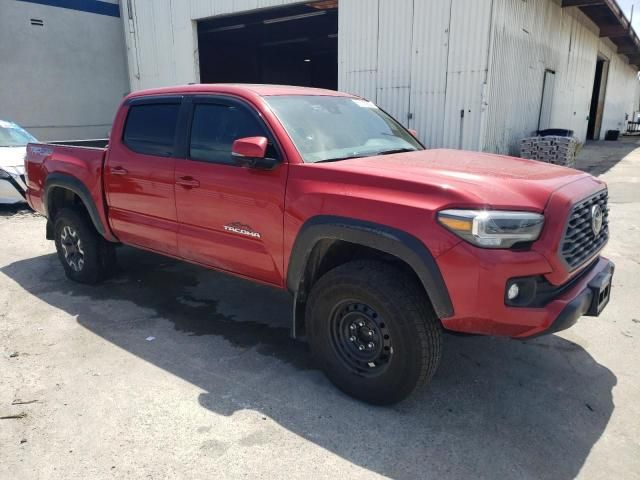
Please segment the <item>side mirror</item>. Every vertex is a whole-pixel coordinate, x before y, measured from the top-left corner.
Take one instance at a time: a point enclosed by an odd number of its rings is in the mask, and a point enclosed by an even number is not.
[[[271,169],[276,166],[278,160],[265,158],[268,145],[268,139],[264,137],[248,137],[235,140],[232,146],[232,156],[236,164],[246,168]]]
[[[414,129],[408,129],[408,130],[411,134],[413,137],[417,139],[418,137],[418,132]]]

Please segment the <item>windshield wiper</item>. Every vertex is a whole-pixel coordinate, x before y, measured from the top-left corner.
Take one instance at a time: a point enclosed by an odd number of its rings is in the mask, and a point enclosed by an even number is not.
[[[325,163],[336,162],[344,160],[354,159],[359,158],[363,158],[371,156],[370,154],[366,155],[356,155],[341,157],[332,158],[320,160],[313,162],[314,163]]]
[[[400,148],[396,149],[378,152],[374,152],[366,154],[355,155],[342,157],[331,158],[327,159],[319,160],[312,163],[326,163],[352,159],[372,157],[374,156],[395,154],[402,153],[413,152],[418,150],[411,148]]]
[[[405,153],[417,151],[416,149],[410,148],[398,148],[400,149],[396,149],[378,152],[378,153],[374,155],[388,155],[401,153]]]

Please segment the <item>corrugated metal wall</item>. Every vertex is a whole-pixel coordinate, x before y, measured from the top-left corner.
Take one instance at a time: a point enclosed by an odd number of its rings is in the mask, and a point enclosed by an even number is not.
[[[487,76],[492,0],[452,0],[449,31],[449,50],[447,64],[447,81],[444,126],[444,139],[442,143],[432,142],[436,146],[476,150],[480,149],[480,136],[485,107],[484,102],[484,87]],[[429,108],[427,104],[420,109]]]
[[[430,147],[448,147],[516,154],[518,141],[537,129],[542,99],[545,69],[554,70],[554,91],[545,116],[551,126],[573,129],[581,139],[585,139],[597,56],[609,47],[600,41],[597,28],[576,8],[561,8],[556,0],[339,0],[339,88],[374,100],[406,125],[417,130],[421,139]],[[199,81],[196,20],[213,16],[299,3],[295,0],[122,0],[127,39],[132,89]],[[620,127],[626,113],[631,114],[638,104],[638,85],[634,70],[609,48],[610,70],[602,130]]]
[[[543,82],[546,68],[555,71],[555,81],[550,120],[550,127],[572,129],[583,142],[586,138],[591,98],[599,49],[604,42],[600,41],[597,27],[576,8],[561,8],[559,4],[550,0],[495,0],[488,91],[488,113],[481,148],[487,151],[517,154],[519,140],[537,130],[543,93]],[[611,51],[612,66],[610,70],[602,132],[614,117],[624,119],[624,111],[631,104],[637,104],[637,82],[634,69],[624,62],[622,58]],[[620,90],[613,92],[611,83],[620,86]]]
[[[132,90],[177,84],[181,84],[199,81],[196,20],[214,16],[298,3],[300,0],[122,0],[121,5],[125,27],[131,85]]]
[[[613,45],[603,39],[599,46],[599,52],[601,56],[609,60],[609,72],[606,90],[602,124],[600,137],[603,138],[607,130],[624,130],[627,120],[632,120],[632,115],[639,110],[640,94],[640,84],[636,71],[625,62],[621,56],[615,54]]]
[[[415,5],[415,14],[413,22],[413,60],[411,76],[411,95],[410,104],[415,110],[411,126],[417,130],[421,139],[431,146],[439,146],[444,145],[447,80],[448,76],[447,69],[449,54],[449,26],[451,22],[451,1],[417,1]],[[424,19],[430,19],[426,27]]]
[[[379,19],[378,0],[341,0],[338,20],[339,24],[339,47],[338,58],[339,84],[341,89],[356,93],[373,101],[377,100],[378,42],[378,29]]]
[[[422,139],[431,147],[449,146],[479,149],[479,131],[481,122],[483,85],[486,79],[491,0],[340,0],[339,29],[339,89],[361,95],[378,103],[406,125],[417,129]],[[132,90],[173,84],[199,81],[196,24],[196,19],[298,3],[293,0],[123,0],[123,11],[127,33]]]
[[[551,126],[573,129],[579,137],[585,138],[597,53],[598,35],[588,29],[589,20],[575,9],[562,9],[550,0],[530,0],[526,2],[509,0],[495,0],[488,103],[489,107],[482,148],[488,151],[507,153],[516,153],[518,140],[537,130],[542,98],[545,69],[555,70],[555,85],[551,111]]]
[[[340,89],[362,95],[374,101],[406,125],[417,130],[420,138],[430,147],[444,147],[475,149],[480,148],[480,133],[484,109],[483,95],[486,78],[491,17],[491,0],[340,0],[340,43],[339,47],[340,67]]]
[[[405,125],[409,124],[411,80],[412,50],[412,28],[414,13],[414,0],[380,0],[378,7],[379,19],[377,41],[378,62],[377,81],[377,102],[391,114]],[[342,88],[346,87],[351,90],[351,86],[343,85]]]

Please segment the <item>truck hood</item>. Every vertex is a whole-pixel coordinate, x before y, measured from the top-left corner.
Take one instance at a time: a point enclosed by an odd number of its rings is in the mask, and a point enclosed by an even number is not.
[[[345,180],[352,175],[370,177],[365,183],[383,188],[401,189],[408,192],[435,194],[449,205],[500,208],[513,208],[521,210],[543,211],[552,193],[568,184],[589,177],[596,184],[602,183],[585,173],[572,169],[535,161],[505,156],[465,151],[440,149],[346,160],[333,163],[315,164],[321,167],[345,173]],[[353,177],[348,181],[362,182]],[[389,183],[381,182],[382,177]]]
[[[24,168],[24,159],[26,152],[26,147],[0,147],[0,168],[10,167],[15,167],[22,172]],[[11,169],[15,171],[15,168]]]

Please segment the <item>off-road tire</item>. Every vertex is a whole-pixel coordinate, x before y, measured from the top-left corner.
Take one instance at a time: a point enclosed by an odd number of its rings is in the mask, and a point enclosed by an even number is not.
[[[378,261],[364,260],[350,262],[337,267],[321,277],[313,287],[308,300],[306,312],[307,330],[311,349],[316,362],[332,382],[345,393],[368,403],[379,405],[388,405],[401,401],[411,394],[418,386],[427,384],[435,373],[441,357],[442,345],[442,327],[418,281],[394,265]],[[365,335],[374,335],[379,332],[370,333],[377,327],[383,326],[383,337],[389,337],[387,346],[383,347],[392,352],[386,363],[379,359],[366,365],[380,373],[368,374],[366,368],[362,372],[355,370],[349,357],[346,361],[336,337],[342,339],[345,344],[355,336],[347,338],[334,332],[340,328],[332,327],[337,310],[344,313],[337,314],[340,322],[355,320],[357,325],[370,321],[372,330],[366,330]],[[346,328],[347,333],[354,326],[350,323]],[[365,322],[358,321],[360,313]],[[372,367],[378,361],[381,366]]]
[[[105,240],[96,230],[85,211],[79,208],[63,208],[56,215],[54,221],[54,238],[58,257],[68,278],[79,283],[90,284],[95,284],[105,279],[115,270],[116,262],[116,255],[114,245]],[[70,261],[63,247],[63,242],[70,236],[70,232],[75,233],[74,240],[79,238],[82,252],[82,262],[76,261]],[[65,227],[69,227],[65,232]]]

